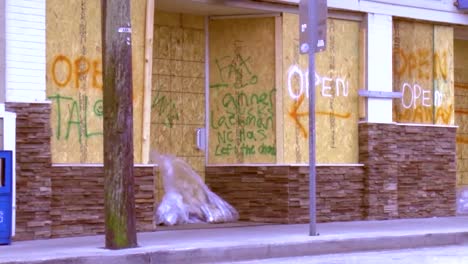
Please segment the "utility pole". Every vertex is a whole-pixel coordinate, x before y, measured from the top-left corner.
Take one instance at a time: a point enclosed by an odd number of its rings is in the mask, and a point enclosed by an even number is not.
[[[103,130],[104,134],[104,187],[105,227],[106,248],[115,249],[137,247],[136,229],[133,166],[134,166],[133,147],[132,65],[130,0],[101,0],[102,16],[102,36],[103,96],[104,120]]]

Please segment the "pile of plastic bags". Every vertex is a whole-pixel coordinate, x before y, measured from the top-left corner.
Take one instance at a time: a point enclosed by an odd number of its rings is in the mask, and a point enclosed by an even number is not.
[[[459,190],[457,194],[457,213],[460,214],[468,214],[468,188],[463,188]]]
[[[203,182],[201,178],[186,162],[181,159],[171,155],[164,155],[157,153],[152,153],[152,159],[158,164],[160,173],[163,180],[165,194],[156,211],[156,218],[157,224],[171,225],[206,222],[209,223],[219,223],[236,221],[238,218],[238,213],[234,208],[209,189]]]

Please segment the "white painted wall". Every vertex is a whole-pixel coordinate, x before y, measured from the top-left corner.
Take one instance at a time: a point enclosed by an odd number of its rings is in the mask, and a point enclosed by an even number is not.
[[[6,77],[5,83],[6,89],[6,102],[44,102],[46,98],[46,0],[4,0],[6,3]]]
[[[367,90],[374,91],[393,92],[392,81],[393,76],[392,73],[392,58],[393,54],[392,43],[392,17],[388,15],[374,14],[367,14],[367,58],[366,62],[367,86]],[[367,98],[367,121],[374,123],[392,123],[392,99],[376,98]]]

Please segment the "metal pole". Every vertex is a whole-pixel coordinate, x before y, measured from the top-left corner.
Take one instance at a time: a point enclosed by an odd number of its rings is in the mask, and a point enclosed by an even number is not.
[[[308,17],[309,19],[308,24],[310,29],[309,31],[309,46],[310,44],[309,53],[308,75],[309,81],[309,206],[310,228],[309,236],[318,236],[316,228],[316,133],[315,110],[315,55],[317,44],[317,27],[318,23],[317,14],[316,0],[313,0],[308,2]]]

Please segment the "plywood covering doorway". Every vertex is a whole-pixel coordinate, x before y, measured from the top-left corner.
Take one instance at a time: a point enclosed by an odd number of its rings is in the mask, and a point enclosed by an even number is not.
[[[213,164],[227,164],[276,163],[276,111],[275,30],[275,16],[256,16],[214,17],[209,20],[209,112],[208,163]]]

